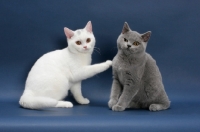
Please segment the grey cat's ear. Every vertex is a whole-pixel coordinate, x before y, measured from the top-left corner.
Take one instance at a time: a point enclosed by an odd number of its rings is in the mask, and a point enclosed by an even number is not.
[[[65,27],[64,30],[66,37],[69,39],[74,36],[74,32],[71,30]]]
[[[148,42],[148,40],[149,40],[151,35],[151,31],[149,31],[141,35],[142,38],[144,42]]]
[[[126,22],[125,22],[122,30],[122,34],[123,34],[131,30],[129,27],[128,23]]]
[[[92,33],[92,24],[90,20],[85,27],[85,28],[88,32]]]

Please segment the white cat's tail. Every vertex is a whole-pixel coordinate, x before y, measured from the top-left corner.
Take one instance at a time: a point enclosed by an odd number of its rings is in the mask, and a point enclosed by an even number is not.
[[[20,99],[19,103],[22,107],[30,109],[40,109],[48,107],[55,107],[57,105],[58,101],[54,99],[46,97],[37,97],[30,95],[23,94]]]

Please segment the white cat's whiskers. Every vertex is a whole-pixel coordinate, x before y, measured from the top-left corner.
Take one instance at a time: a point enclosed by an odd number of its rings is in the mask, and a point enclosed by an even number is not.
[[[94,47],[94,51],[95,51],[101,55],[100,50],[100,48],[96,47]]]

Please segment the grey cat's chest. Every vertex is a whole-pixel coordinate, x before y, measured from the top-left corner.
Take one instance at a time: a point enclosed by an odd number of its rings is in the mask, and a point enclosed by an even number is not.
[[[114,70],[116,75],[118,78],[119,81],[123,86],[126,80],[131,78],[132,79],[136,80],[141,77],[138,76],[141,76],[139,72],[144,70],[144,66],[142,64],[142,66],[137,63],[134,59],[130,59],[118,57],[116,57],[113,61],[113,70]]]
[[[128,74],[128,71],[131,75],[132,77],[132,75],[135,71],[131,68],[129,67],[128,69],[127,65],[121,64],[117,66],[115,70],[116,70],[116,73],[121,84],[124,85],[124,84],[126,80],[126,78],[128,78],[127,72]]]

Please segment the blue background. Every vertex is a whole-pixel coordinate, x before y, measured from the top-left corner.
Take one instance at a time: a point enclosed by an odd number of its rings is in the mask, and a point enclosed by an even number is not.
[[[167,0],[163,1],[159,0],[103,0],[99,1],[95,0],[86,0],[82,1],[74,0],[36,0],[32,1],[18,0],[1,0],[0,3],[0,100],[0,131],[62,131],[163,131],[200,131],[200,71],[199,67],[200,63],[200,57],[199,53],[200,45],[200,17],[199,0]],[[124,22],[127,21],[131,29],[143,33],[147,31],[152,31],[152,35],[148,44],[147,50],[156,60],[162,74],[166,91],[172,103],[169,110],[157,112],[151,112],[147,110],[127,110],[123,112],[114,112],[108,109],[107,104],[109,98],[112,79],[112,70],[111,68],[105,72],[83,82],[82,90],[84,96],[90,99],[91,105],[78,105],[70,94],[66,99],[72,101],[75,105],[73,109],[51,108],[43,110],[29,110],[20,108],[18,101],[23,91],[26,78],[30,69],[36,60],[45,53],[58,49],[66,48],[67,44],[63,29],[67,27],[73,30],[83,28],[90,19],[92,21],[93,31],[96,38],[96,47],[101,49],[101,54],[94,52],[92,56],[94,63],[100,63],[113,58],[117,52],[116,41],[118,36],[121,32]]]

